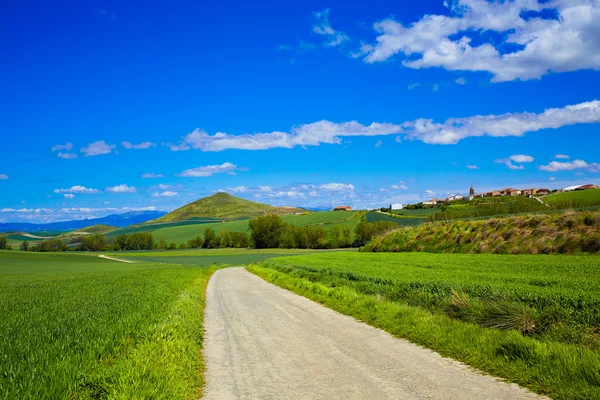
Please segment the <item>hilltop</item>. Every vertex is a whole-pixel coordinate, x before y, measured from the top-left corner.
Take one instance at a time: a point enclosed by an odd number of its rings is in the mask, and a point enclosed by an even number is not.
[[[74,233],[84,234],[105,233],[119,229],[118,227],[102,224],[98,224],[96,225],[88,226],[74,231]]]
[[[203,198],[175,210],[152,222],[167,222],[180,221],[193,218],[215,218],[226,219],[251,218],[262,215],[273,211],[275,207],[239,198],[226,193],[220,192],[208,197]]]

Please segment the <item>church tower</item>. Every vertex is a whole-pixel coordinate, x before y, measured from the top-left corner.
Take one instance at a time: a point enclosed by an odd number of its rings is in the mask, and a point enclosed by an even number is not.
[[[469,195],[469,200],[473,200],[475,192],[475,191],[472,185],[471,184]]]

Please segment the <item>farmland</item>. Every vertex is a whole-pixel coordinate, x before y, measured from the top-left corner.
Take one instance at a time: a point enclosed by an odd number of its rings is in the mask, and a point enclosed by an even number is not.
[[[377,327],[488,372],[522,384],[538,392],[549,394],[554,398],[585,399],[600,397],[600,337],[597,331],[600,322],[600,266],[593,256],[536,256],[433,254],[409,253],[404,254],[324,253],[316,255],[277,258],[250,266],[249,270],[270,281]]]
[[[53,398],[141,398],[174,399],[198,398],[203,384],[201,372],[202,362],[199,351],[202,345],[203,289],[214,268],[210,267],[159,265],[155,263],[126,264],[90,256],[70,254],[43,254],[0,251],[0,312],[3,317],[0,323],[0,362],[3,373],[0,377],[0,397],[26,399]]]
[[[579,207],[600,205],[600,189],[589,189],[591,190],[573,191],[553,194],[544,197],[543,201],[555,207],[563,206],[564,207]]]
[[[169,242],[184,243],[202,234],[208,227],[218,232],[225,230],[229,232],[248,232],[248,220],[235,220],[237,221],[216,222],[197,224],[187,224],[162,228],[151,231],[157,240],[164,239]],[[326,229],[330,229],[334,226],[355,226],[359,221],[358,212],[332,212],[327,212],[311,213],[299,215],[286,215],[281,217],[284,222],[297,226],[321,226]],[[117,235],[122,231],[115,231],[110,235]]]

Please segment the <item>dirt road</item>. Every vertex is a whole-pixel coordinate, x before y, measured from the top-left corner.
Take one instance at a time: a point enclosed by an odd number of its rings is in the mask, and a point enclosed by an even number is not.
[[[217,271],[208,284],[205,320],[205,354],[207,367],[205,399],[477,399],[537,399],[541,398],[515,385],[501,382],[490,376],[484,376],[453,360],[443,358],[437,354],[333,311],[297,295],[268,283],[241,268],[230,268]]]

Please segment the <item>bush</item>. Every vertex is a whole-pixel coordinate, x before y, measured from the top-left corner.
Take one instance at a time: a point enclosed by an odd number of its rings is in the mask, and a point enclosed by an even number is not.
[[[8,247],[8,241],[6,237],[4,236],[0,236],[0,250],[5,249]]]
[[[78,250],[83,251],[100,251],[104,249],[105,245],[105,239],[103,235],[98,233],[99,234],[88,235],[81,237],[80,245],[78,246]]]

